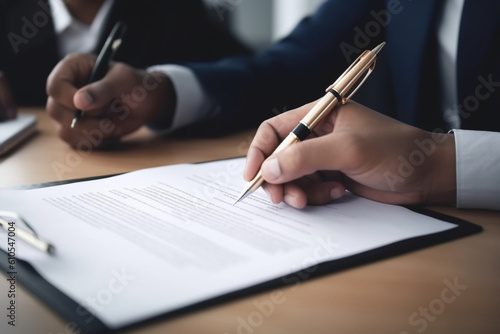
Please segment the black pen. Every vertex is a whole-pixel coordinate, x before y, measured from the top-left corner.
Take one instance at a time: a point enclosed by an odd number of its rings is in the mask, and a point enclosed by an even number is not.
[[[123,35],[124,35],[126,29],[126,25],[122,22],[117,22],[113,28],[102,49],[99,54],[90,76],[87,84],[92,83],[101,79],[105,76],[109,68],[109,64],[117,50],[121,44]],[[75,114],[71,124],[71,128],[74,128],[79,119],[83,116],[83,110],[76,110]]]

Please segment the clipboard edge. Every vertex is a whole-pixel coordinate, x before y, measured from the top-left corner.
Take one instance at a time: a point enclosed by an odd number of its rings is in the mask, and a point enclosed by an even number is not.
[[[82,307],[83,312],[88,311],[47,281],[26,261],[18,260],[23,263],[24,269],[36,278],[37,282],[48,285],[49,289],[32,288],[32,282],[25,283],[23,279],[19,279],[20,283],[35,296],[64,319],[75,322],[84,333],[106,333],[137,328],[143,325],[166,320],[177,316],[259,293],[282,287],[288,287],[298,280],[284,281],[288,276],[300,277],[299,283],[330,274],[353,268],[380,260],[387,259],[475,234],[483,230],[481,226],[456,217],[437,212],[421,206],[404,206],[409,210],[447,222],[457,225],[457,227],[444,231],[406,239],[367,251],[339,259],[320,263],[293,273],[252,286],[215,297],[184,307],[114,329],[108,327],[94,315],[95,321],[83,324],[76,314],[67,311],[61,304],[66,303],[72,303],[72,308]],[[24,190],[42,188],[87,181],[96,180],[123,174],[115,174],[41,183],[10,187],[5,189],[19,189]],[[192,163],[196,164],[235,159],[240,157],[228,158]],[[3,265],[8,262],[3,260],[0,264],[0,269],[7,274],[7,268]],[[51,296],[48,290],[57,291],[58,297]],[[2,258],[8,256],[2,249]]]

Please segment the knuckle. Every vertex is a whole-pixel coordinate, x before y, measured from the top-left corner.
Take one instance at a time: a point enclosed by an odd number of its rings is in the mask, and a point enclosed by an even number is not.
[[[46,110],[50,117],[56,120],[60,120],[65,112],[65,108],[61,107],[52,97],[49,97],[46,106]]]
[[[52,98],[49,98],[47,102],[46,109],[46,110],[50,117],[57,120],[58,119],[61,117],[61,109],[57,102]]]
[[[55,85],[51,79],[52,79],[52,75],[50,75],[47,82],[46,88],[46,92],[49,97],[57,98],[59,93],[59,89],[58,89],[57,85]]]
[[[270,126],[269,124],[269,120],[266,120],[262,122],[259,126],[257,131],[258,133],[263,131]]]
[[[273,119],[267,119],[261,123],[258,128],[258,131],[267,132],[273,131],[274,127],[273,126]]]
[[[260,124],[258,128],[257,132],[252,144],[258,145],[259,146],[268,145],[273,142],[275,141],[273,128],[270,122],[270,120],[267,120]]]
[[[52,97],[49,96],[47,100],[46,106],[46,110],[49,115],[49,116],[54,117],[55,115],[55,103]]]

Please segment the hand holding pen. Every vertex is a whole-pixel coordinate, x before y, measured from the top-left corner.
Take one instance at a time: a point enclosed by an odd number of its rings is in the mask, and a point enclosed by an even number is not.
[[[259,128],[248,150],[244,178],[251,183],[257,173],[265,180],[263,186],[273,203],[284,202],[296,208],[303,208],[307,205],[321,205],[340,198],[349,190],[357,195],[381,202],[400,205],[421,204],[447,204],[454,203],[456,199],[456,164],[454,135],[431,133],[400,122],[354,102],[350,101],[333,109],[316,126],[313,132],[307,139],[288,146],[279,152],[274,150],[289,135],[289,131],[314,110],[318,103],[313,102],[265,121]],[[408,161],[418,148],[417,143],[433,149],[433,154],[425,158],[411,173],[402,175],[401,170],[407,171],[404,159]]]
[[[173,116],[176,98],[172,83],[166,74],[156,71],[150,71],[133,67],[123,62],[113,62],[109,67],[106,58],[113,58],[109,47],[104,47],[103,57],[86,54],[75,54],[69,55],[60,61],[48,77],[47,84],[48,99],[46,109],[50,116],[54,119],[59,137],[65,141],[73,148],[86,150],[103,148],[118,141],[123,137],[137,130],[154,119],[156,123],[163,122],[167,123]],[[103,78],[88,84],[81,84],[104,74]],[[106,45],[117,45],[116,38],[111,37]],[[70,126],[77,111],[74,129]],[[85,110],[84,117],[78,110]]]
[[[309,136],[316,125],[324,119],[337,104],[344,104],[348,101],[364,82],[372,72],[375,66],[376,60],[378,54],[385,44],[385,42],[379,45],[372,50],[365,50],[347,69],[331,86],[326,89],[326,95],[321,99],[317,103],[298,124],[273,152],[275,154],[295,143],[304,140]],[[236,201],[235,204],[247,197],[261,186],[264,181],[260,170],[251,181],[249,181]],[[359,80],[362,81],[353,89]],[[351,93],[347,96],[350,91]]]

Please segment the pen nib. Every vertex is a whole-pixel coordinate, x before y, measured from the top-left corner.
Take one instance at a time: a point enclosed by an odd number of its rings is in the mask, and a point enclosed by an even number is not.
[[[76,124],[77,120],[77,118],[73,118],[71,125],[71,128],[74,128]]]
[[[378,54],[384,46],[385,46],[386,42],[383,42],[377,46],[373,49],[371,51],[376,54],[378,55]]]
[[[251,190],[249,189],[244,189],[244,190],[237,199],[233,205],[233,206],[237,204],[239,202],[247,197],[251,194]]]

